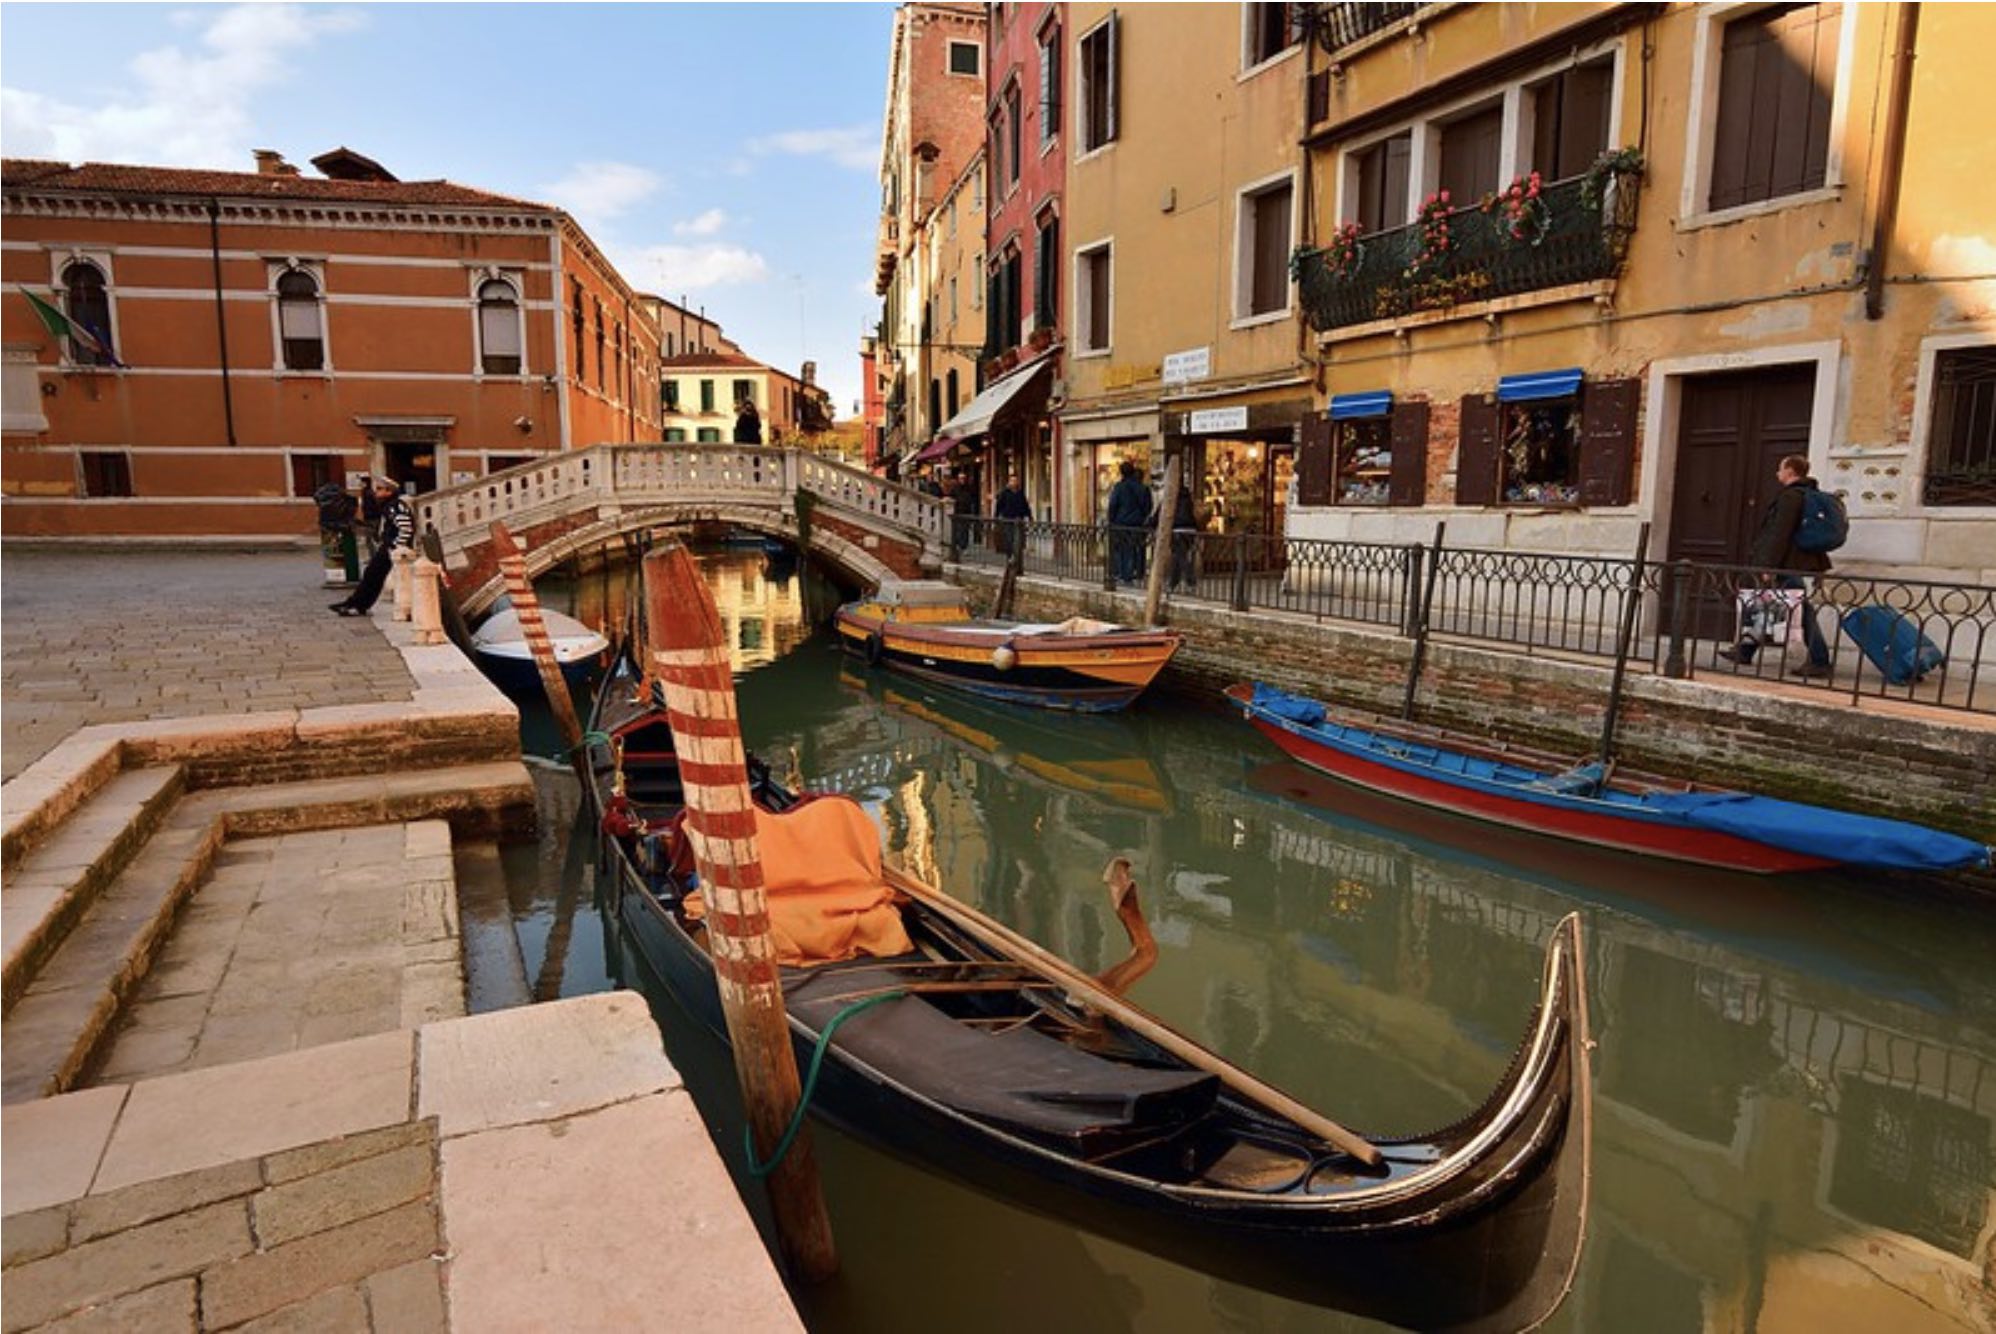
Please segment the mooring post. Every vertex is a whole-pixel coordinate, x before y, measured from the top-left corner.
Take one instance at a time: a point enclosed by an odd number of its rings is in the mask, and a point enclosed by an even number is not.
[[[392,556],[393,609],[392,620],[399,622],[408,622],[411,618],[414,550],[403,547],[394,549]]]
[[[1147,586],[1143,625],[1158,625],[1163,597],[1166,566],[1173,537],[1172,524],[1180,482],[1182,454],[1174,454],[1167,460],[1162,493],[1155,511],[1157,520],[1152,549],[1152,558]]]
[[[550,708],[570,760],[580,778],[588,781],[587,758],[582,749],[582,730],[566,683],[562,676],[532,582],[527,573],[525,555],[502,521],[495,520],[491,526],[492,541],[509,597],[539,673]]]
[[[683,544],[671,540],[645,558],[643,570],[651,662],[663,688],[688,810],[686,826],[706,902],[709,949],[756,1154],[761,1158],[775,1152],[800,1102],[800,1086],[770,930],[764,882],[725,632],[708,587]],[[806,1282],[819,1282],[837,1272],[838,1263],[808,1130],[800,1133],[767,1178],[779,1245],[791,1274]]]
[[[441,601],[441,566],[425,554],[415,560],[412,567],[414,580],[412,618],[418,644],[439,645],[446,642]]]

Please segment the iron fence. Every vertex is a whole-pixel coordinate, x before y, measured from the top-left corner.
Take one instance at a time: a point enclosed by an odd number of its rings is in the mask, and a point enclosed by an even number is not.
[[[1395,3],[1388,0],[1370,3],[1336,3],[1302,6],[1298,17],[1300,26],[1317,40],[1326,52],[1334,53],[1412,15],[1424,6],[1419,3]]]
[[[1784,571],[1641,558],[1452,547],[1442,544],[1385,544],[1200,532],[1174,534],[1168,543],[1163,584],[1168,599],[1385,627],[1409,638],[1421,633],[1425,605],[1427,636],[1584,659],[1616,661],[1625,618],[1632,629],[1625,657],[1630,668],[1676,677],[1713,673],[1772,681],[1851,700],[1880,697],[1978,713],[1996,713],[1996,587],[1838,573],[1809,578],[1806,588]],[[1142,590],[1147,586],[1155,530],[956,516],[949,534],[954,560],[999,570],[1015,559],[1022,574],[1106,589]]]

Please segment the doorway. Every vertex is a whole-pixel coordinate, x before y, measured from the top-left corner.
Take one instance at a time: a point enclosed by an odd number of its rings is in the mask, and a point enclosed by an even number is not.
[[[437,462],[440,445],[434,441],[415,442],[386,442],[383,446],[385,474],[397,483],[405,493],[425,494],[437,490]]]
[[[1683,377],[1668,557],[1713,565],[1747,565],[1762,515],[1779,487],[1774,474],[1783,455],[1808,454],[1817,369],[1812,362]],[[1734,630],[1734,603],[1709,588],[1695,611],[1695,634],[1701,637],[1730,637]]]

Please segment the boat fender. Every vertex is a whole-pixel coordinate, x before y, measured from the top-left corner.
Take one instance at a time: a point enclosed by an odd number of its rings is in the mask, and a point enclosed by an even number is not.
[[[1017,665],[1018,656],[1016,651],[1010,643],[999,645],[992,653],[992,664],[997,671],[1004,672],[1009,671]]]
[[[878,666],[884,655],[884,634],[882,630],[876,629],[867,638],[865,642],[865,655],[867,663],[871,666]]]

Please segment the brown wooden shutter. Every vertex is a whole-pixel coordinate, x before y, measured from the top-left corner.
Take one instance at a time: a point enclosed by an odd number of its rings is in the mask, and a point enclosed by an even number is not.
[[[1307,82],[1307,112],[1309,125],[1313,126],[1327,119],[1330,113],[1330,77],[1328,69],[1311,73]]]
[[[1485,395],[1467,395],[1460,402],[1460,432],[1456,482],[1456,503],[1463,505],[1487,505],[1496,502],[1496,480],[1499,437],[1500,408],[1493,398]]]
[[[1637,435],[1637,415],[1641,384],[1636,378],[1584,383],[1580,399],[1580,501],[1581,505],[1624,505],[1630,502]]]
[[[1449,192],[1451,207],[1471,207],[1484,196],[1497,191],[1503,118],[1501,107],[1494,107],[1443,126],[1441,134],[1438,184]]]
[[[1424,503],[1428,440],[1429,405],[1423,401],[1397,404],[1390,413],[1391,467],[1389,477],[1388,504],[1396,506],[1418,506]]]
[[[1298,453],[1298,505],[1303,506],[1323,506],[1331,503],[1333,470],[1332,425],[1327,416],[1313,413],[1303,418]]]

